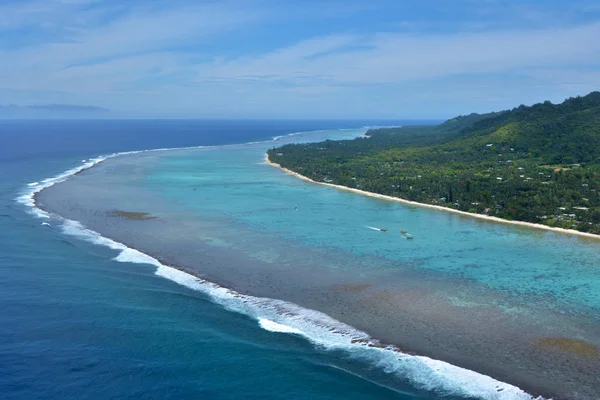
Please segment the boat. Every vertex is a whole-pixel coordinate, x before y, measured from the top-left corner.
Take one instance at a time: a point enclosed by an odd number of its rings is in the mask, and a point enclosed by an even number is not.
[[[387,232],[389,230],[385,228],[380,228],[380,231],[385,232]]]
[[[406,239],[413,239],[413,236],[410,234],[406,234]]]

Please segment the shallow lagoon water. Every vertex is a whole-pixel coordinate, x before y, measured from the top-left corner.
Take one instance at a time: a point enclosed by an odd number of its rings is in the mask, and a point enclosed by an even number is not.
[[[190,121],[0,121],[0,253],[0,392],[2,399],[16,400],[45,399],[192,399],[203,398],[226,399],[252,398],[259,399],[333,399],[341,393],[348,399],[436,399],[437,395],[419,390],[411,384],[387,386],[389,374],[345,353],[319,349],[302,337],[264,330],[255,317],[230,311],[205,293],[157,276],[157,266],[123,261],[128,254],[63,233],[69,227],[56,219],[36,218],[25,211],[33,211],[22,196],[50,182],[44,180],[85,164],[80,161],[117,151],[250,141],[297,130],[346,125],[332,122]]]
[[[534,390],[592,398],[599,383],[594,370],[599,365],[596,357],[578,357],[560,350],[535,347],[536,340],[547,337],[569,337],[599,346],[600,283],[596,242],[548,232],[485,222],[450,214],[368,198],[303,182],[263,163],[265,149],[286,141],[309,141],[356,137],[361,131],[328,131],[283,138],[276,142],[135,154],[112,158],[40,193],[40,205],[126,244],[213,281],[251,295],[283,299],[324,312],[389,343],[436,358],[440,358]],[[141,222],[110,217],[110,210],[145,212],[158,218]],[[414,234],[412,242],[401,238],[400,229]],[[448,382],[441,379],[434,388],[448,391]],[[389,228],[386,234],[368,226]],[[411,374],[401,370],[400,381]]]
[[[419,262],[423,268],[453,274],[482,283],[493,288],[527,294],[550,295],[579,309],[583,304],[600,310],[600,292],[598,240],[568,238],[561,234],[490,223],[457,215],[421,209],[311,185],[273,171],[260,164],[260,153],[254,148],[242,148],[222,151],[187,151],[159,160],[145,178],[147,188],[205,215],[227,217],[262,232],[274,233],[309,247],[324,246],[358,255],[372,255],[395,261]],[[412,233],[418,239],[411,242],[401,240],[400,230]],[[388,235],[372,231],[370,226],[390,229]],[[195,193],[190,192],[190,187],[198,187]]]

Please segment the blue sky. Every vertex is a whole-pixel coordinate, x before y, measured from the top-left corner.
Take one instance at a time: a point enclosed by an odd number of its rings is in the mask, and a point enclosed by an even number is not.
[[[115,117],[194,118],[442,118],[473,112],[484,112],[547,100],[555,102],[600,88],[600,2],[593,0],[540,0],[536,1],[486,0],[233,0],[229,1],[55,0],[3,0],[0,4],[0,105],[67,104],[108,108]]]

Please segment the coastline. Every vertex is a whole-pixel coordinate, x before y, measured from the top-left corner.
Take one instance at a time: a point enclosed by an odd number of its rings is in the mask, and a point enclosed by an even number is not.
[[[33,207],[45,213],[61,220],[63,224],[72,224],[74,229],[66,234],[78,237],[83,240],[119,251],[119,255],[112,259],[118,262],[125,262],[149,264],[156,267],[155,275],[208,295],[215,302],[230,310],[255,318],[262,329],[274,332],[296,334],[317,345],[338,347],[342,349],[357,348],[372,352],[383,357],[387,354],[397,357],[398,363],[408,363],[426,366],[434,375],[442,370],[451,383],[468,386],[471,380],[481,381],[482,387],[493,387],[491,393],[505,393],[510,400],[551,400],[555,397],[553,392],[543,395],[534,387],[515,384],[469,368],[403,348],[391,341],[383,341],[372,335],[341,320],[315,309],[307,308],[290,301],[258,296],[240,288],[208,280],[196,271],[175,264],[155,253],[147,250],[142,251],[122,240],[115,240],[85,226],[78,221],[71,220],[57,214],[39,204],[38,196],[41,191],[32,194]],[[307,310],[311,314],[305,321],[322,331],[324,338],[318,339],[303,331],[301,326],[296,326],[293,322],[304,321],[301,317]],[[273,316],[264,316],[248,314],[248,305],[267,312]],[[417,387],[429,387],[419,380],[408,379]],[[242,305],[238,310],[237,303]],[[429,371],[423,375],[428,376]]]
[[[417,202],[391,196],[371,192],[336,184],[315,181],[305,176],[281,166],[282,165],[272,162],[269,158],[268,153],[265,153],[265,164],[269,165],[297,178],[316,184],[332,187],[336,189],[351,192],[365,196],[425,208],[446,212],[450,212],[464,216],[492,222],[519,226],[542,230],[594,239],[600,241],[600,235],[568,229],[552,227],[545,225],[522,221],[513,221],[491,216],[480,214],[467,212],[446,207]]]
[[[206,285],[216,289],[217,287],[221,290],[235,292],[233,293],[228,293],[239,299],[246,299],[243,301],[246,301],[254,295],[250,292],[243,290],[243,287],[218,283],[214,283],[220,281],[210,279],[206,280],[197,271],[190,270],[188,269],[169,262],[155,253],[151,251],[141,249],[140,254],[147,254],[163,266],[168,268],[175,269],[192,276],[199,280],[203,281],[202,285]],[[362,339],[356,340],[351,343],[353,345],[361,345],[370,348],[380,349],[384,348],[391,349],[393,348],[396,354],[412,355],[421,354],[417,357],[423,357],[428,358],[433,356],[430,354],[422,353],[418,350],[416,354],[409,351],[403,350],[411,347],[401,346],[400,350],[395,346],[387,346],[383,344],[399,343],[384,336],[380,337],[376,332],[371,332],[363,327],[363,331],[369,332],[370,336],[369,339],[363,341]],[[34,207],[50,214],[58,215],[49,209],[45,209],[38,201],[38,191],[32,195]],[[517,384],[518,387],[530,393],[539,393],[540,386],[530,386],[520,383],[514,382],[512,384]],[[458,366],[458,368],[465,368],[469,371],[477,371],[477,368],[470,368],[450,359],[445,362],[451,362],[453,366]],[[494,376],[502,382],[512,382],[511,380],[501,378],[484,370],[477,373],[483,374],[485,376]],[[128,245],[126,241],[119,240],[120,243],[129,248],[129,249],[123,251],[133,250],[137,252],[135,245]],[[298,174],[296,174],[300,178],[314,183],[318,183]],[[337,322],[341,321],[345,321],[345,319],[334,315],[333,317]],[[285,321],[274,320],[276,323],[285,325]],[[536,398],[537,394],[534,394],[530,397],[533,398],[542,399],[542,396]],[[277,165],[266,159],[266,163],[272,164],[274,166],[278,166]],[[349,188],[345,188],[340,186],[340,189],[353,191]],[[310,307],[306,310],[318,310],[320,309]],[[554,393],[549,391],[544,393],[548,396]],[[372,194],[366,194],[369,195],[375,195],[371,197],[378,197],[378,195]],[[145,261],[133,261],[129,260],[129,262],[143,262]],[[76,175],[82,171],[78,171],[72,175]],[[128,262],[124,258],[121,262]],[[294,174],[292,171],[285,171],[289,173]],[[389,198],[392,200],[400,200],[402,199],[397,199]],[[383,339],[381,342],[375,338]],[[151,264],[156,265],[152,262],[145,262]],[[261,299],[260,295],[258,295],[257,299]],[[386,196],[381,196],[387,200]],[[301,303],[295,302],[295,304],[303,304]],[[355,324],[351,324],[350,326],[355,326]],[[158,274],[156,275],[163,276],[162,274]],[[105,236],[107,238],[113,236]],[[170,277],[166,277],[167,279],[171,279]],[[276,299],[280,297],[272,297]],[[297,329],[293,325],[292,328]],[[186,285],[185,283],[177,282]],[[330,185],[335,187],[337,185]],[[406,202],[410,204],[412,202]],[[432,357],[436,359],[440,358]]]

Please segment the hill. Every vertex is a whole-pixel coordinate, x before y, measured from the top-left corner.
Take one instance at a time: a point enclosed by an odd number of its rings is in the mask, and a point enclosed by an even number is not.
[[[472,114],[451,119],[437,126],[374,129],[367,132],[367,137],[349,140],[285,146],[269,150],[269,158],[284,167],[316,180],[338,184],[424,203],[440,205],[464,211],[596,233],[600,233],[600,102],[600,92],[592,92],[586,96],[570,98],[558,105],[547,102],[489,114]]]

